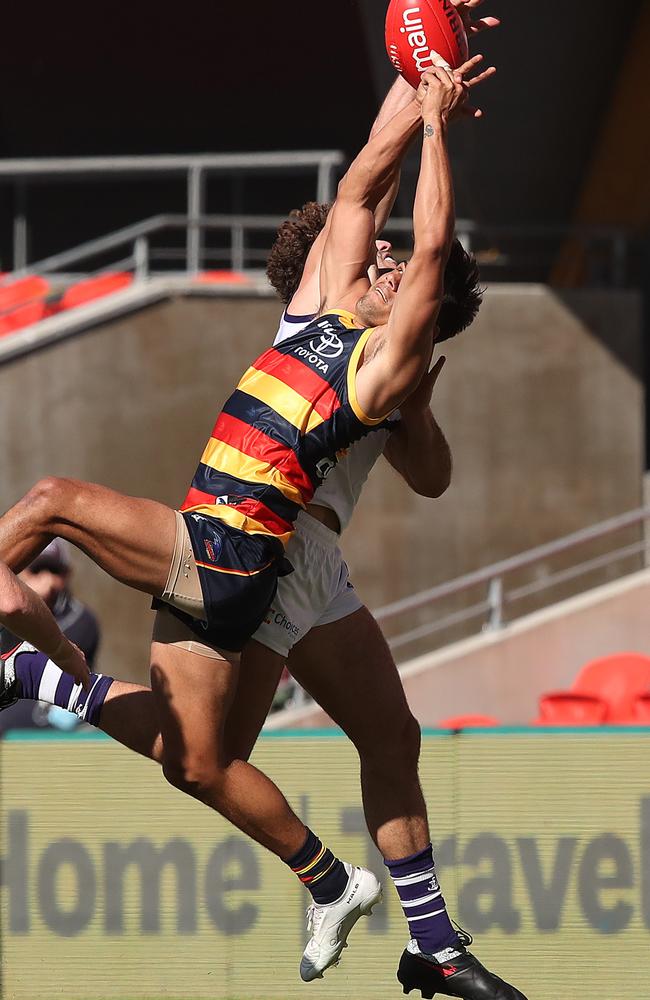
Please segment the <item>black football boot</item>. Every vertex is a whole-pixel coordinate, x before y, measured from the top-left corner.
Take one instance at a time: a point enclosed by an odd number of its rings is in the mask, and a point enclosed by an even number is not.
[[[523,993],[486,969],[462,944],[461,949],[453,959],[440,963],[434,957],[420,952],[416,942],[411,940],[402,955],[396,976],[403,987],[403,992],[407,994],[414,990],[420,990],[423,1000],[432,1000],[437,995],[459,998],[463,1000],[527,1000]]]

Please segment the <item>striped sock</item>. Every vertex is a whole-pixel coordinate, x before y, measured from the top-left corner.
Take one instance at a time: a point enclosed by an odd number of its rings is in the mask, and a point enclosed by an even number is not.
[[[349,879],[349,873],[344,863],[337,859],[308,828],[307,839],[302,849],[285,862],[298,877],[308,890],[317,904],[329,904],[339,899],[346,890]]]
[[[412,938],[416,940],[420,951],[433,956],[440,962],[449,961],[459,953],[460,941],[447,913],[446,904],[437,879],[432,846],[428,845],[422,852],[399,860],[385,862],[400,898]]]
[[[71,676],[65,673],[44,654],[39,652],[21,652],[15,658],[14,665],[16,677],[20,684],[22,698],[38,700],[60,707],[74,713],[82,720],[97,727],[102,707],[109,689],[113,682],[113,678],[94,673],[90,674],[91,688],[85,692],[80,685],[76,684]]]

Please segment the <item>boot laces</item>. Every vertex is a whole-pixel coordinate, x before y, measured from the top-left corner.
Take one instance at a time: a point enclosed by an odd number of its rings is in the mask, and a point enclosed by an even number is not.
[[[308,931],[312,937],[317,935],[324,916],[324,909],[313,904],[311,904],[306,911],[307,923],[307,927]]]
[[[467,949],[472,945],[474,939],[470,933],[466,931],[452,918],[451,919],[453,924],[456,929],[461,945]]]

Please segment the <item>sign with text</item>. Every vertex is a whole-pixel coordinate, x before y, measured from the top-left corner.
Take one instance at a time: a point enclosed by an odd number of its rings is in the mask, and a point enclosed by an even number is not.
[[[166,785],[159,768],[104,739],[21,739],[0,744],[1,798],[1,848],[2,994],[5,1000],[43,1000],[62,996],[77,1000],[152,1000],[159,997],[264,1000],[305,996],[297,971],[305,939],[306,893],[284,866],[211,811]],[[606,731],[599,733],[492,733],[424,737],[421,770],[443,889],[454,917],[477,938],[472,949],[482,960],[537,1000],[602,995],[602,990],[620,1000],[650,994],[650,782],[646,779],[650,733]],[[372,867],[387,883],[380,856],[367,837],[361,805],[356,754],[345,739],[299,735],[261,740],[254,762],[275,779],[299,814],[341,858]],[[401,995],[394,973],[408,934],[397,899],[389,883],[382,906],[355,927],[341,965],[316,986],[322,997],[389,998]]]

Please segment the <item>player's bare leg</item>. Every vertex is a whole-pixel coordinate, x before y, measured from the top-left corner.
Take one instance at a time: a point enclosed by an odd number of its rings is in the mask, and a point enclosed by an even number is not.
[[[110,688],[101,710],[97,726],[114,740],[132,751],[161,764],[163,760],[163,746],[155,700],[151,688],[116,680]]]
[[[155,596],[160,596],[166,584],[176,536],[176,514],[171,508],[152,500],[129,497],[102,486],[70,479],[49,477],[40,481],[0,519],[0,559],[16,573],[25,568],[54,537],[64,538],[82,550],[107,573],[122,583]]]
[[[368,610],[362,609],[336,622],[312,629],[292,650],[288,662],[292,674],[351,740],[359,753],[364,811],[369,833],[385,858],[400,858],[422,851],[430,841],[426,807],[418,776],[420,729],[409,708],[394,660],[379,627]]]
[[[350,738],[359,752],[364,807],[369,830],[386,861],[404,909],[412,939],[401,960],[398,976],[405,990],[420,989],[424,997],[437,993],[476,1000],[525,1000],[523,994],[484,968],[465,948],[472,940],[464,934],[458,935],[449,920],[433,862],[427,816],[417,771],[420,743],[419,728],[408,707],[397,669],[381,631],[367,609],[363,608],[343,620],[311,630],[293,649],[288,662],[292,673]]]
[[[308,831],[291,810],[283,795],[269,779],[249,763],[232,757],[226,747],[224,737],[225,724],[235,693],[240,668],[238,662],[218,661],[169,645],[153,642],[152,647],[151,670],[152,689],[163,743],[162,767],[164,775],[170,783],[215,809],[246,834],[284,860],[292,856],[302,847]]]
[[[338,960],[354,924],[381,899],[381,888],[372,872],[344,864],[334,857],[295,815],[277,787],[255,767],[232,753],[226,738],[226,724],[235,700],[240,672],[239,663],[214,660],[167,645],[154,642],[152,648],[152,685],[160,721],[163,750],[163,772],[169,782],[215,809],[246,834],[281,858],[298,876],[310,891],[314,901],[309,911],[312,935],[301,960],[300,973],[305,982],[320,977],[326,969]]]

